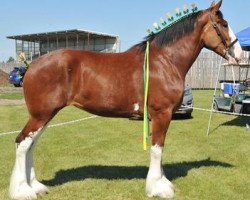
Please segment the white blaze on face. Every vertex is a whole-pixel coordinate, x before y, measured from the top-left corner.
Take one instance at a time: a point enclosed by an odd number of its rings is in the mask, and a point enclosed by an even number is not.
[[[242,49],[238,41],[230,48],[229,52],[230,56],[231,56],[237,60],[238,62],[242,57]],[[230,26],[229,27],[229,35],[231,39],[231,43],[232,42],[236,40],[236,37]]]

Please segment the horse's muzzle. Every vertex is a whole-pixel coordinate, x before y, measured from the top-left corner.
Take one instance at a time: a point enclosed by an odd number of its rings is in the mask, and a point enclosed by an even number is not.
[[[236,57],[229,54],[231,53],[226,53],[225,57],[227,60],[229,65],[239,65],[240,60],[242,59],[242,54],[240,57]]]

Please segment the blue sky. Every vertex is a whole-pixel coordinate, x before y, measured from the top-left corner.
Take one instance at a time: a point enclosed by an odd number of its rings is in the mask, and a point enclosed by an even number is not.
[[[0,61],[6,60],[11,56],[15,57],[15,44],[14,40],[6,39],[6,36],[22,34],[36,33],[72,29],[83,29],[120,35],[121,47],[122,51],[139,42],[146,34],[146,29],[152,27],[152,23],[157,22],[161,16],[164,17],[166,12],[174,13],[176,6],[181,8],[183,4],[189,5],[194,2],[198,5],[199,9],[207,9],[210,5],[212,0],[123,0],[101,0],[97,1],[81,0],[22,0],[6,0],[1,3],[0,12]],[[250,26],[250,16],[249,12],[250,6],[250,1],[244,0],[224,0],[221,10],[231,26],[235,33],[245,28]]]

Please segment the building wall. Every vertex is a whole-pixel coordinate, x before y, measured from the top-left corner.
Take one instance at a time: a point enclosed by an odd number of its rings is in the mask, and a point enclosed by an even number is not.
[[[107,38],[103,37],[92,39],[90,38],[89,40],[82,37],[77,38],[77,37],[64,36],[56,39],[52,39],[48,38],[46,41],[42,40],[43,41],[32,42],[16,40],[16,54],[19,56],[20,52],[24,52],[26,56],[27,60],[32,60],[42,55],[57,49],[68,48],[73,49],[77,49],[93,51],[104,52],[115,52],[119,51],[118,46],[119,46],[118,42],[119,42],[117,38]]]
[[[32,56],[32,58],[37,57],[40,55],[40,46],[39,42],[32,42],[16,40],[16,53],[18,56],[20,52],[24,52],[26,56],[26,57],[29,61],[31,58]]]
[[[40,44],[40,49],[41,55],[57,49],[65,48],[78,49],[93,51],[117,52],[116,43],[116,39],[108,39],[104,38],[96,39],[91,39],[88,41],[87,39],[79,38],[78,41],[74,38],[68,38],[68,40],[64,39],[53,40],[43,41]]]

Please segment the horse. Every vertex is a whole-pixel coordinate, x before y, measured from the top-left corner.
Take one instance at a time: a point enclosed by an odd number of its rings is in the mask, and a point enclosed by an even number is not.
[[[241,58],[242,50],[235,36],[220,10],[222,0],[216,3],[212,3],[209,8],[193,13],[170,26],[163,29],[157,33],[151,34],[142,41],[124,52],[118,53],[104,53],[65,49],[57,50],[42,56],[32,62],[24,78],[23,87],[26,104],[30,115],[27,123],[15,140],[16,144],[16,158],[10,181],[10,198],[15,199],[36,199],[39,194],[48,193],[48,188],[36,179],[33,163],[33,152],[38,139],[44,131],[52,118],[64,107],[72,105],[99,116],[127,118],[136,115],[143,116],[144,110],[143,106],[144,102],[143,71],[144,55],[147,43],[149,44],[149,76],[148,107],[149,117],[152,123],[152,143],[150,149],[150,163],[146,181],[146,194],[150,197],[155,196],[165,198],[174,198],[175,189],[173,185],[166,177],[161,166],[165,137],[173,114],[180,105],[182,101],[186,74],[204,47],[215,52],[233,64],[238,63]]]

